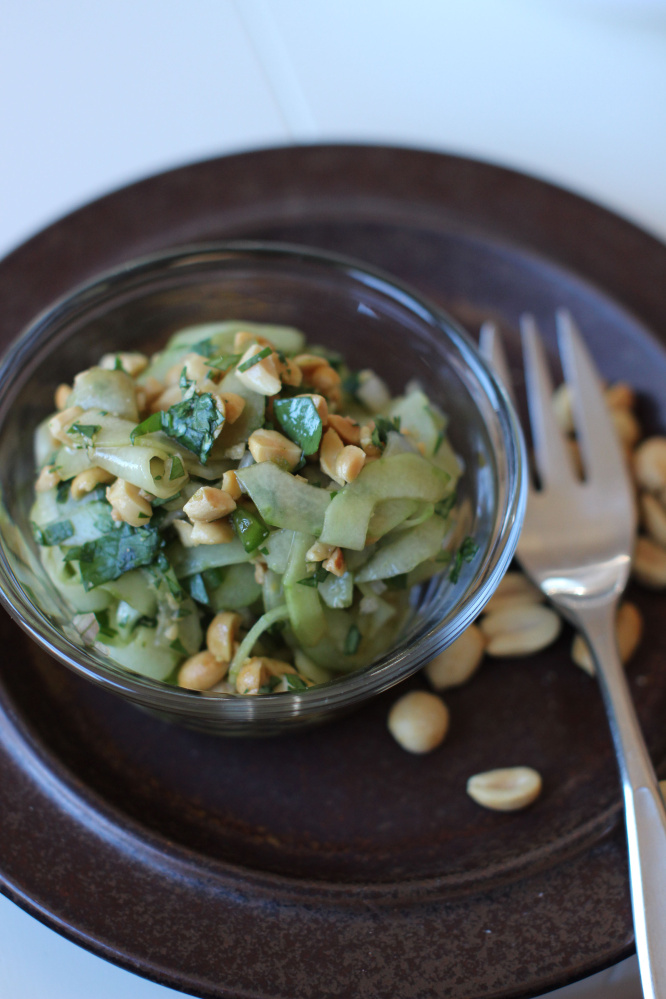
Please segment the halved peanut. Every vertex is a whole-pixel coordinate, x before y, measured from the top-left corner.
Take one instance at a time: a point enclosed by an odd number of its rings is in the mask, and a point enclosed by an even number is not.
[[[475,624],[471,624],[451,645],[436,657],[426,666],[424,671],[428,680],[432,686],[437,691],[459,686],[467,682],[480,666],[484,653],[486,641],[481,629]]]
[[[653,589],[661,589],[666,587],[666,550],[649,538],[640,535],[636,542],[632,567],[632,574],[635,579],[644,586]]]
[[[610,409],[633,409],[635,402],[635,393],[632,387],[628,384],[624,382],[616,382],[607,387],[604,394],[605,400]]]
[[[336,546],[318,541],[315,541],[305,554],[305,561],[316,562],[321,561],[330,557],[335,550]]]
[[[72,444],[72,436],[67,434],[69,427],[81,416],[84,411],[80,406],[72,406],[56,414],[49,420],[48,427],[50,434],[55,441],[66,444]]]
[[[125,522],[134,527],[146,526],[152,515],[152,508],[150,502],[140,494],[138,487],[119,477],[113,484],[106,489],[106,497],[112,508],[113,520]]]
[[[35,483],[35,488],[36,492],[46,492],[55,487],[61,480],[60,476],[54,466],[50,465],[42,468]]]
[[[313,371],[320,367],[329,365],[324,357],[318,355],[302,353],[293,358],[294,363],[298,365],[302,372],[307,378]]]
[[[337,481],[341,481],[347,483],[355,480],[363,468],[366,462],[366,454],[361,448],[354,445],[345,445],[337,456],[335,464],[336,474]]]
[[[615,627],[618,650],[621,662],[625,664],[630,660],[641,640],[643,628],[643,619],[640,611],[635,605],[629,602],[625,602],[619,607],[616,617]],[[590,675],[594,675],[596,671],[588,645],[581,634],[577,634],[573,641],[571,649],[571,656],[574,662]]]
[[[229,662],[218,661],[210,651],[202,651],[187,659],[179,669],[177,680],[179,687],[195,690],[209,690],[225,676],[229,666]]]
[[[639,504],[642,522],[647,532],[653,540],[666,549],[666,510],[660,501],[654,495],[644,492],[639,496]]]
[[[233,612],[219,612],[212,620],[207,630],[206,637],[207,650],[218,660],[229,663],[233,656],[235,639],[242,620],[240,614]]]
[[[261,687],[265,685],[272,676],[281,676],[285,674],[296,674],[295,668],[286,662],[265,657],[252,657],[242,664],[236,678],[236,689],[239,694],[257,695]]]
[[[203,544],[209,545],[229,543],[234,539],[235,535],[230,523],[225,520],[217,520],[210,522],[198,521],[194,522],[190,536],[191,545],[195,546]]]
[[[73,499],[80,499],[94,490],[98,485],[112,482],[116,476],[101,468],[96,466],[79,473],[72,481],[70,490]]]
[[[339,577],[343,576],[346,570],[346,562],[341,548],[336,547],[329,557],[322,562],[322,567],[329,572]]]
[[[512,811],[525,808],[536,800],[541,792],[542,782],[540,774],[532,768],[523,766],[501,768],[477,774],[469,778],[467,785],[467,793],[477,803],[489,809],[501,811]]]
[[[484,610],[487,614],[521,604],[543,603],[544,598],[542,592],[523,573],[516,570],[510,570],[505,574]]]
[[[331,414],[328,418],[328,423],[338,434],[344,444],[360,445],[360,426],[353,420],[349,417],[336,414]]]
[[[341,485],[345,484],[337,472],[337,460],[343,450],[343,445],[341,440],[337,433],[334,429],[330,428],[325,431],[322,439],[320,449],[320,464],[323,472]]]
[[[58,386],[55,392],[54,398],[54,402],[57,410],[61,411],[67,408],[69,397],[72,391],[71,386],[63,383]]]
[[[291,471],[301,462],[302,452],[301,447],[278,431],[261,428],[252,433],[248,440],[248,448],[256,462],[271,461]]]
[[[277,365],[278,375],[282,383],[294,387],[300,386],[303,378],[303,373],[301,369],[292,359],[286,358],[282,359],[278,358]]]
[[[182,393],[179,384],[173,384],[164,389],[162,393],[146,403],[150,409],[151,413],[168,410],[172,406],[182,401]]]
[[[236,393],[220,393],[216,391],[211,391],[218,410],[224,414],[226,420],[229,424],[233,424],[243,412],[245,405],[245,399]]]
[[[389,731],[400,746],[410,752],[420,754],[432,751],[445,739],[449,726],[449,710],[440,697],[427,691],[415,690],[404,695],[394,703],[389,713],[387,723]]]
[[[666,489],[666,436],[653,436],[643,441],[636,449],[634,453],[634,474],[639,485],[651,492],[660,493]]]
[[[143,354],[138,352],[120,352],[116,353],[110,353],[103,355],[99,363],[99,367],[108,370],[113,370],[119,367],[127,374],[134,378],[143,372],[148,365],[149,361],[147,357]]]
[[[218,520],[235,510],[236,504],[230,495],[223,490],[214,487],[204,486],[199,488],[183,506],[184,512],[192,522],[210,522]]]
[[[184,373],[185,377],[190,381],[198,382],[207,378],[211,374],[211,369],[208,364],[206,358],[199,354],[193,352],[187,354],[169,368],[164,377],[165,383],[168,386],[179,385],[181,377]]]
[[[240,486],[237,479],[235,471],[229,470],[223,474],[222,481],[222,490],[229,494],[234,501],[238,501],[242,494]]]
[[[282,387],[277,368],[277,355],[272,353],[252,364],[243,371],[243,366],[261,353],[264,348],[255,343],[249,346],[240,360],[235,372],[236,376],[243,384],[262,395],[271,396],[279,393]]]
[[[554,642],[561,630],[562,622],[558,614],[549,608],[538,604],[526,604],[497,611],[486,616],[480,621],[480,626],[487,640],[486,651],[489,655],[499,657],[528,655],[541,650]]]

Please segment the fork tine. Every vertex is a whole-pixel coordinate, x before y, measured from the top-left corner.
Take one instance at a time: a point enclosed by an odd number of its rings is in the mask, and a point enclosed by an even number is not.
[[[553,388],[545,353],[535,320],[531,315],[523,315],[520,322],[522,338],[527,395],[536,465],[542,487],[555,486],[570,488],[575,479],[567,447],[556,420],[552,404]]]
[[[506,391],[515,407],[515,400],[509,367],[501,335],[496,325],[492,321],[488,320],[481,325],[479,336],[479,347],[482,354],[490,365]]]
[[[575,422],[586,478],[598,486],[604,486],[617,491],[628,481],[626,466],[619,440],[611,420],[604,398],[600,378],[575,323],[567,310],[559,309],[556,316],[559,346],[565,378],[572,394]]]

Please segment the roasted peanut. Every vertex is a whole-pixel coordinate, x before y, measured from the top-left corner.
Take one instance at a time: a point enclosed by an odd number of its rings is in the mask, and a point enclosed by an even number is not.
[[[493,595],[484,609],[484,613],[488,614],[522,604],[542,603],[544,599],[543,595],[536,585],[531,582],[523,573],[515,570],[509,570],[503,577]]]
[[[361,448],[354,445],[345,445],[337,456],[335,464],[336,474],[337,481],[341,481],[344,483],[354,481],[358,476],[366,462],[366,454]]]
[[[236,369],[236,376],[243,384],[262,395],[271,396],[280,392],[282,386],[278,373],[276,361],[278,356],[272,353],[243,370],[242,369],[245,364],[261,353],[264,348],[255,343],[249,346],[243,355]]]
[[[183,506],[184,512],[192,522],[212,522],[226,516],[236,508],[236,504],[230,495],[223,490],[213,487],[204,486],[199,488]]]
[[[653,493],[662,493],[666,488],[666,436],[653,436],[643,441],[636,449],[634,453],[634,473],[639,486]]]
[[[337,461],[343,450],[343,443],[334,429],[330,428],[325,431],[322,439],[320,449],[320,465],[325,474],[336,481],[341,485],[345,485],[337,471]]]
[[[193,546],[204,544],[208,545],[229,543],[235,537],[233,529],[228,521],[224,520],[218,520],[210,522],[195,521],[190,536],[190,541]]]
[[[71,494],[74,499],[80,499],[94,490],[98,485],[112,482],[116,476],[101,468],[96,466],[79,473],[72,481],[71,486]]]
[[[143,372],[148,365],[149,361],[147,357],[143,354],[138,352],[120,352],[104,354],[99,363],[99,367],[109,370],[113,370],[119,367],[127,374],[134,379]]]
[[[238,501],[242,494],[242,492],[236,476],[236,471],[231,470],[224,473],[222,479],[222,490],[229,494],[234,501]]]
[[[35,483],[35,488],[36,492],[45,492],[55,487],[61,480],[60,475],[52,465],[42,467]]]
[[[335,550],[336,546],[317,541],[307,550],[305,557],[306,561],[315,562],[321,561],[330,557]]]
[[[642,636],[643,626],[642,616],[638,608],[632,603],[624,602],[618,609],[615,625],[617,646],[621,662],[625,664],[630,660],[639,644]],[[579,634],[574,637],[571,649],[571,656],[574,662],[590,675],[595,675],[595,668],[589,648],[583,636]]]
[[[248,441],[248,448],[256,462],[271,461],[291,471],[299,464],[302,454],[300,446],[276,430],[261,428],[251,434]]]
[[[480,628],[475,624],[471,624],[451,645],[432,660],[425,668],[426,677],[434,689],[438,691],[462,685],[468,681],[479,667],[483,658],[485,647],[485,638]]]
[[[360,445],[360,426],[353,420],[349,417],[343,416],[336,414],[330,414],[328,418],[328,425],[336,431],[344,444]]]
[[[518,766],[520,767],[501,768],[474,775],[467,781],[467,793],[477,803],[489,809],[501,811],[512,811],[524,808],[535,801],[541,793],[542,781],[540,774],[530,767]]]
[[[241,666],[236,679],[236,691],[240,694],[256,695],[261,687],[265,685],[272,676],[281,676],[285,674],[295,674],[296,670],[290,664],[280,660],[276,660],[265,657],[254,657],[245,661]]]
[[[632,574],[639,583],[651,589],[661,589],[666,587],[666,550],[647,537],[638,536],[636,543],[632,565]]]
[[[489,655],[498,657],[527,655],[539,651],[554,642],[560,632],[562,625],[559,615],[549,608],[536,604],[526,604],[497,611],[486,616],[481,621],[480,626],[487,640],[486,651]]]
[[[639,504],[642,522],[651,539],[666,549],[666,510],[660,501],[653,495],[649,493],[642,493],[639,498]]]
[[[48,427],[50,434],[55,441],[66,444],[72,444],[72,436],[67,433],[72,424],[76,422],[83,412],[83,409],[79,406],[72,406],[56,414],[49,420]]]
[[[60,384],[55,391],[54,402],[57,410],[61,411],[66,409],[68,405],[68,401],[72,390],[71,386],[64,384]]]
[[[323,561],[322,565],[324,569],[333,574],[339,577],[345,574],[346,568],[345,558],[341,549],[342,548],[336,547],[330,556]]]
[[[449,711],[440,697],[426,691],[416,690],[404,695],[395,702],[390,710],[387,723],[390,733],[400,746],[410,752],[419,754],[432,751],[445,739],[449,725]]]
[[[206,637],[207,650],[219,661],[230,662],[233,656],[235,639],[242,619],[238,613],[230,612],[219,612],[212,620],[207,630]]]
[[[134,527],[146,526],[152,515],[152,508],[150,502],[140,494],[140,490],[136,486],[119,477],[113,484],[106,489],[106,497],[112,508],[112,515],[115,520],[127,523]]]
[[[179,669],[177,680],[179,687],[195,690],[209,690],[224,678],[230,662],[219,661],[210,651],[202,651],[187,659]]]

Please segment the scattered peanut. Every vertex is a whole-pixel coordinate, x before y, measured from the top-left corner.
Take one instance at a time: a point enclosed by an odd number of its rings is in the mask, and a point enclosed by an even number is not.
[[[152,508],[150,503],[144,496],[140,495],[140,490],[134,485],[119,477],[106,491],[106,497],[112,508],[113,520],[126,522],[134,527],[146,526],[152,515]]]
[[[649,493],[642,493],[639,499],[639,504],[642,523],[651,539],[666,549],[666,510],[660,501],[653,495]]]
[[[322,439],[320,449],[320,465],[325,474],[336,481],[339,485],[344,485],[337,471],[337,461],[343,450],[343,445],[341,440],[337,433],[334,429],[330,428],[325,431]]]
[[[77,421],[84,411],[80,406],[73,406],[65,409],[55,415],[49,420],[48,425],[49,432],[54,440],[60,443],[68,444],[72,444],[72,436],[67,434],[67,430]]]
[[[318,541],[317,541],[307,550],[305,557],[306,561],[315,562],[321,561],[330,557],[335,550],[335,546]]]
[[[631,449],[636,446],[642,435],[642,429],[636,417],[629,409],[621,407],[615,407],[610,410],[614,426],[621,442],[624,446]]]
[[[643,441],[636,449],[634,453],[634,473],[639,486],[651,492],[660,493],[666,489],[666,436],[653,436]]]
[[[647,537],[638,537],[635,548],[632,566],[632,574],[637,581],[646,587],[652,589],[660,589],[666,587],[666,550]]]
[[[236,508],[236,504],[230,495],[223,490],[213,487],[203,486],[198,489],[184,505],[183,510],[192,522],[212,522],[226,516]]]
[[[502,768],[480,773],[470,777],[467,783],[467,793],[476,803],[493,810],[504,811],[512,811],[525,808],[536,800],[541,792],[542,782],[540,774],[530,767],[518,766],[519,767]]]
[[[354,445],[345,445],[338,454],[335,463],[336,479],[344,484],[355,480],[366,463],[366,454],[361,448]]]
[[[183,373],[188,380],[196,382],[206,379],[211,374],[211,369],[208,365],[205,357],[196,353],[189,353],[169,368],[164,377],[165,383],[168,386],[179,385],[181,377]]]
[[[254,357],[261,353],[264,348],[255,343],[249,346],[242,356],[236,369],[236,377],[249,388],[263,395],[270,396],[279,393],[282,387],[276,364],[277,355],[272,353],[243,370],[243,366]]]
[[[643,621],[641,613],[635,605],[625,601],[619,608],[616,617],[616,638],[621,662],[625,664],[630,660],[639,644],[642,636],[643,626]],[[571,656],[574,662],[590,675],[595,675],[595,667],[587,643],[582,635],[578,634],[574,638],[571,649]]]
[[[485,638],[480,628],[475,624],[471,624],[449,647],[442,652],[425,667],[425,673],[433,688],[438,691],[462,685],[467,682],[479,667],[483,658],[485,647]]]
[[[345,558],[341,549],[342,548],[336,547],[330,556],[323,561],[322,565],[324,569],[333,574],[339,577],[345,574],[346,568]]]
[[[555,641],[560,632],[562,625],[559,615],[550,608],[537,604],[526,604],[495,611],[482,619],[480,626],[487,640],[486,650],[489,655],[499,657],[528,655],[543,649]]]
[[[302,452],[300,446],[278,431],[261,428],[252,433],[248,440],[248,448],[256,462],[271,461],[291,471],[298,465],[301,460]]]
[[[180,687],[195,690],[209,690],[224,678],[230,663],[220,661],[209,651],[202,651],[189,658],[183,663],[178,672],[177,682]]]
[[[485,613],[488,614],[521,604],[532,603],[542,603],[544,599],[543,595],[536,585],[531,582],[522,572],[515,570],[509,570],[505,574],[485,608]]]
[[[222,479],[222,490],[231,496],[234,501],[238,501],[242,494],[242,492],[236,476],[236,471],[231,470],[224,473]]]
[[[390,710],[387,723],[390,733],[400,746],[410,752],[419,754],[432,751],[445,739],[449,725],[449,711],[440,697],[427,691],[415,690],[404,695],[395,702]]]
[[[285,674],[296,674],[296,669],[286,662],[265,657],[254,657],[245,661],[238,672],[236,680],[236,691],[240,694],[256,695],[261,687],[265,685],[272,676],[281,676]]]
[[[330,413],[327,424],[335,430],[344,444],[360,445],[360,426],[352,418]]]
[[[99,467],[95,466],[80,473],[73,478],[70,489],[73,499],[79,499],[93,491],[98,485],[112,482],[116,476]]]
[[[55,406],[57,410],[61,411],[67,408],[70,394],[72,390],[71,386],[64,384],[60,384],[55,391],[54,400]]]

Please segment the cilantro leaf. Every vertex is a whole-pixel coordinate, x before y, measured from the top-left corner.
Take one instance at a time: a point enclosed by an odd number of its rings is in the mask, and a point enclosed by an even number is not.
[[[313,573],[297,581],[299,584],[311,587],[317,587],[319,583],[324,581],[329,575],[328,571],[324,568],[322,564],[319,564]]]
[[[393,421],[381,416],[375,416],[374,421],[375,425],[372,434],[371,438],[374,445],[382,450],[386,447],[388,434],[391,431],[400,432],[400,417],[395,417]]]
[[[307,396],[298,396],[291,398],[281,399],[274,402],[273,409],[275,416],[288,437],[300,445],[305,455],[315,454],[318,449],[321,441],[323,427],[322,420],[311,397]]]
[[[256,354],[252,356],[238,366],[237,370],[241,372],[245,372],[258,363],[269,356],[272,352],[271,347],[265,347]]]
[[[65,556],[65,561],[78,561],[85,591],[87,591],[103,583],[114,580],[134,568],[150,565],[156,560],[165,541],[155,528],[149,526],[134,528],[125,523],[96,539],[69,549]]]
[[[92,442],[95,434],[101,430],[101,425],[86,425],[75,422],[68,428],[67,433],[70,434],[78,434]]]

